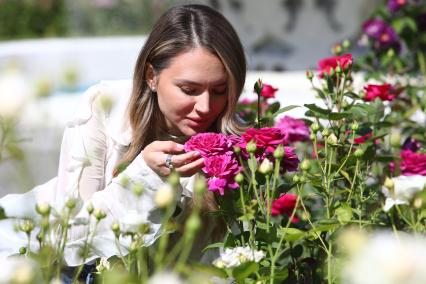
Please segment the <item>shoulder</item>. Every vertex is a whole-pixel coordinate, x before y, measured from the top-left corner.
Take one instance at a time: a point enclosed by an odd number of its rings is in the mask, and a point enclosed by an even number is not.
[[[73,127],[87,123],[91,119],[97,119],[103,123],[109,136],[121,144],[125,145],[130,143],[131,134],[126,112],[128,103],[130,99],[132,91],[132,80],[108,80],[102,81],[88,88],[82,95],[72,120],[68,122],[67,127]]]

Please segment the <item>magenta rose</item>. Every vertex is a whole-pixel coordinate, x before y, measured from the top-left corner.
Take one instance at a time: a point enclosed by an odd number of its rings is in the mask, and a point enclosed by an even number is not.
[[[194,151],[198,151],[203,157],[215,155],[229,153],[227,154],[232,154],[232,140],[229,140],[226,135],[217,133],[201,133],[191,137],[184,145],[185,152]]]
[[[304,141],[308,139],[309,139],[310,133],[309,127],[305,124],[303,120],[293,118],[289,116],[285,116],[277,122],[275,126],[281,130],[287,138],[289,143],[291,143],[299,141]]]
[[[263,87],[261,92],[261,96],[265,98],[266,99],[271,98],[275,98],[275,94],[278,89],[268,84],[263,84]]]
[[[324,75],[324,73],[330,74],[330,72],[331,68],[335,69],[338,65],[339,66],[343,69],[345,69],[352,65],[353,60],[352,58],[352,54],[345,54],[341,56],[337,56],[321,59],[318,63],[320,74],[318,75],[322,78]]]
[[[248,129],[245,133],[242,134],[240,148],[245,149],[247,144],[251,141],[255,142],[257,146],[257,153],[263,153],[268,154],[273,153],[277,146],[281,144],[283,145],[288,143],[287,137],[285,135],[279,128],[275,127],[265,127],[260,129],[252,128]]]
[[[400,153],[401,160],[400,167],[402,174],[407,176],[414,175],[426,175],[426,154],[424,153],[419,153],[413,152],[409,150],[405,150]]]
[[[292,194],[289,193],[281,195],[279,198],[276,199],[272,202],[271,211],[272,216],[276,216],[285,214],[286,215],[290,217],[295,209],[297,202],[297,198],[298,198],[296,194]],[[300,220],[295,216],[294,215],[291,221],[292,223],[296,223]]]
[[[225,190],[238,188],[238,184],[234,180],[235,175],[240,171],[240,167],[237,161],[230,155],[219,155],[215,156],[205,157],[204,161],[205,167],[201,170],[207,175],[208,189],[211,191],[219,193],[220,195],[224,195]]]
[[[385,84],[379,85],[370,84],[366,86],[365,85],[364,90],[366,94],[364,98],[365,101],[373,101],[377,98],[378,98],[383,101],[391,101],[397,96],[398,92],[396,89],[389,84]]]

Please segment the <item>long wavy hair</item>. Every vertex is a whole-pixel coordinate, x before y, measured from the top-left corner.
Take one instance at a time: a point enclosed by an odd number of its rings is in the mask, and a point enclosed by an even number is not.
[[[147,74],[148,66],[151,65],[157,75],[169,66],[174,57],[194,48],[202,48],[218,57],[225,67],[228,78],[228,96],[226,108],[217,119],[211,130],[227,134],[239,134],[245,128],[235,113],[237,103],[245,82],[246,72],[246,62],[243,47],[237,34],[232,26],[223,15],[208,6],[200,5],[183,5],[173,7],[163,14],[153,28],[138,56],[134,72],[133,83],[133,88],[127,111],[133,135],[130,145],[119,164],[128,164],[149,144],[158,139],[158,122],[165,120],[159,108],[156,94],[151,91],[147,81]],[[204,212],[216,211],[218,207],[215,196],[209,192],[204,195],[202,207]]]

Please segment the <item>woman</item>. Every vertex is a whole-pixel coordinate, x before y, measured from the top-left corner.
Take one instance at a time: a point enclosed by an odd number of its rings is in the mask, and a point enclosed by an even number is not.
[[[238,98],[244,86],[246,67],[243,49],[236,33],[230,24],[221,14],[206,6],[198,5],[185,5],[172,8],[162,16],[154,27],[138,57],[132,83],[127,81],[103,82],[90,88],[84,95],[82,103],[75,118],[67,125],[62,143],[58,176],[50,181],[22,195],[8,195],[0,200],[7,216],[21,218],[26,217],[37,218],[34,208],[41,203],[49,203],[58,214],[72,201],[77,204],[85,202],[76,212],[75,223],[87,217],[86,206],[90,204],[105,211],[107,215],[99,224],[90,255],[83,261],[89,261],[99,257],[109,257],[119,253],[115,244],[111,224],[125,220],[130,212],[146,215],[151,229],[145,238],[145,245],[151,245],[161,233],[161,210],[155,205],[154,196],[157,189],[164,185],[165,179],[174,168],[181,176],[177,202],[183,217],[190,208],[194,175],[203,167],[203,159],[195,152],[184,153],[182,143],[194,134],[210,131],[228,133],[239,133],[240,126],[234,114]],[[3,220],[0,226],[0,252],[3,257],[17,253],[19,248],[27,243],[25,234],[13,232],[12,220]],[[79,265],[83,260],[78,252],[83,245],[87,229],[85,225],[71,227],[64,258],[69,266]],[[194,255],[201,257],[200,251],[211,239],[214,226],[206,226]],[[205,211],[216,210],[215,197],[210,192],[205,194],[202,206]],[[144,189],[142,195],[137,199],[130,188],[140,184]],[[127,252],[129,240],[123,239],[120,244],[123,253]],[[31,249],[38,250],[37,242],[33,241]],[[127,165],[123,172],[121,165]]]

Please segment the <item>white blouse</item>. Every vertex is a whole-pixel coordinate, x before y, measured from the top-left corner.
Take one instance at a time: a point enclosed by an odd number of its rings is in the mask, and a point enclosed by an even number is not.
[[[126,110],[131,93],[132,83],[129,79],[120,81],[104,81],[88,89],[84,94],[74,118],[67,124],[62,141],[58,176],[24,194],[10,194],[0,199],[0,204],[8,217],[40,219],[35,210],[36,203],[49,203],[56,212],[61,212],[67,199],[73,197],[81,201],[80,209],[72,221],[76,224],[69,229],[69,237],[64,256],[66,263],[70,266],[78,265],[83,262],[78,251],[83,247],[88,225],[77,225],[88,218],[86,207],[89,203],[105,211],[107,215],[98,225],[93,241],[93,247],[86,262],[99,257],[108,257],[119,254],[111,227],[114,222],[121,223],[136,215],[145,218],[151,229],[145,237],[145,245],[150,246],[161,234],[161,224],[162,212],[154,203],[155,191],[166,183],[165,179],[156,174],[145,162],[142,156],[138,155],[126,169],[116,177],[112,176],[113,171],[130,144],[132,133],[128,121]],[[19,248],[27,245],[27,236],[22,232],[15,232],[14,225],[19,220],[8,219],[0,221],[0,259],[18,253]],[[181,178],[181,185],[176,194],[177,206],[182,207],[182,211],[176,218],[177,222],[187,214],[188,203],[192,197],[193,176],[189,178]],[[212,226],[206,226],[199,235],[191,256],[205,262],[210,261],[217,255],[213,250],[202,256],[201,251],[210,241]],[[130,238],[120,238],[120,251],[126,255],[130,244]],[[134,184],[141,184],[144,190],[142,196],[138,197],[130,190]],[[33,233],[31,250],[37,251],[38,244]],[[125,177],[130,183],[122,183]],[[52,221],[56,217],[52,214]]]

